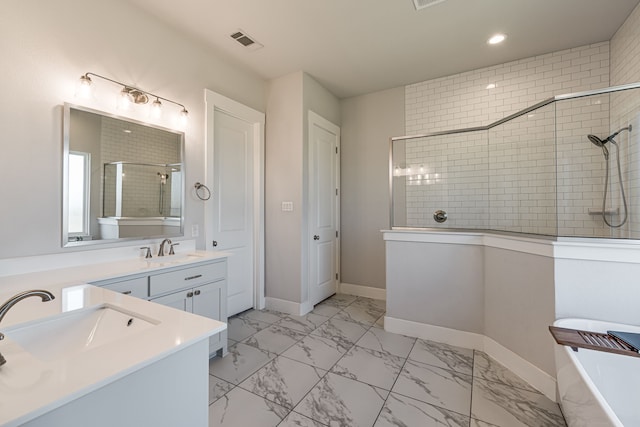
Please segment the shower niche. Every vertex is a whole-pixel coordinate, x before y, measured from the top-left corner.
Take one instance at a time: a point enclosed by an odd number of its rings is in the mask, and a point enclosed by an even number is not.
[[[182,172],[180,164],[152,164],[124,162],[120,161],[104,164],[103,183],[103,216],[97,219],[100,226],[100,234],[103,239],[110,239],[145,236],[176,236],[180,234],[180,228],[182,204]]]

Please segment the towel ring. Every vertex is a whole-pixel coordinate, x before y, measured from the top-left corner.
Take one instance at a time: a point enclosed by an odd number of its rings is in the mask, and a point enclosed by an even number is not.
[[[194,186],[196,195],[199,199],[205,201],[209,200],[211,196],[211,192],[206,185],[199,183],[201,182],[196,182]],[[200,194],[202,189],[204,189],[204,191],[202,191],[202,195]]]

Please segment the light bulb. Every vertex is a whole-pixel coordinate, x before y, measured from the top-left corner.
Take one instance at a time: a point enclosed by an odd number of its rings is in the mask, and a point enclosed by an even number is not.
[[[91,97],[92,89],[92,79],[86,74],[81,76],[78,83],[76,92],[76,96],[84,99],[88,99]]]
[[[131,104],[131,100],[129,90],[125,87],[124,86],[120,93],[118,101],[118,108],[123,110],[127,110],[129,109]]]
[[[154,118],[158,118],[161,117],[162,113],[162,104],[158,98],[156,98],[156,99],[151,105],[151,113]]]
[[[188,112],[184,106],[182,110],[179,114],[179,122],[182,127],[184,127],[187,125],[188,119]]]

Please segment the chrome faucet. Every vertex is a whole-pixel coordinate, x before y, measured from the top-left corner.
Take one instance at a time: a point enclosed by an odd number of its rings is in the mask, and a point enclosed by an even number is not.
[[[17,294],[12,297],[0,306],[0,324],[9,310],[20,301],[29,297],[33,297],[37,296],[42,298],[42,302],[47,302],[55,299],[54,295],[50,292],[45,290],[29,290]],[[6,363],[6,359],[0,353],[0,366]],[[3,340],[5,336],[0,331],[0,340]]]
[[[170,239],[166,238],[161,243],[159,247],[159,251],[157,256],[163,256],[165,255],[164,251],[164,247],[165,243],[168,243],[170,246],[172,242]]]

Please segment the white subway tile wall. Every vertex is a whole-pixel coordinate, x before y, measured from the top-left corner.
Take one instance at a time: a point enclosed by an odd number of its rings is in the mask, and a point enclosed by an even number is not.
[[[551,104],[489,130],[489,183],[490,229],[503,231],[555,235],[557,231],[556,198],[555,127],[555,107]]]
[[[160,217],[171,216],[171,168],[141,165],[128,164],[123,166],[122,187],[121,195],[122,209],[120,216],[116,212],[116,178],[115,165],[109,165],[105,171],[103,216],[146,217]],[[104,163],[124,161],[143,164],[174,164],[180,162],[180,139],[176,134],[157,130],[150,127],[127,122],[125,129],[121,120],[102,117],[101,154]],[[166,184],[162,185],[160,174],[168,174]],[[161,190],[164,203],[160,204]]]
[[[428,170],[441,170],[441,180],[426,185],[399,165],[397,174],[406,174],[406,226],[438,227],[431,217],[434,209],[443,209],[449,212],[448,228],[487,228],[528,233],[573,236],[615,236],[616,231],[606,226],[600,217],[589,214],[589,209],[601,208],[605,165],[601,150],[589,143],[585,135],[592,134],[606,137],[610,129],[609,95],[554,103],[486,132],[463,133],[455,135],[406,140],[406,159],[397,159],[399,163]],[[609,42],[604,42],[525,59],[496,66],[406,86],[406,134],[411,135],[486,125],[556,95],[609,87]],[[634,154],[628,153],[625,158],[633,158]],[[629,99],[639,98],[637,93]]]
[[[612,133],[631,124],[633,128],[632,134],[624,132],[617,139],[621,149],[621,161],[629,211],[637,214],[629,216],[628,223],[616,230],[619,237],[631,237],[638,238],[640,231],[640,198],[640,94],[635,90],[611,95],[611,126],[608,132]],[[619,85],[640,82],[640,6],[636,8],[611,40],[611,85]],[[612,191],[613,205],[622,208],[621,195],[617,188],[618,176],[616,163],[612,161],[611,165]],[[623,217],[619,216],[612,220],[621,222]]]
[[[406,133],[410,135],[477,126],[483,126],[551,97],[560,94],[607,87],[609,83],[609,42],[604,42],[524,59],[495,66],[409,85],[405,89]],[[494,84],[495,88],[487,89],[488,84]]]

